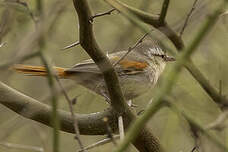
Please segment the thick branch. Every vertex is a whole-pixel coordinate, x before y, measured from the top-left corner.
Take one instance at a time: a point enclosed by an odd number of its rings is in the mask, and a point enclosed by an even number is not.
[[[91,19],[92,15],[90,9],[86,0],[73,0],[75,8],[78,14],[80,35],[79,36],[80,40],[79,41],[81,45],[94,61],[96,63],[103,74],[109,94],[111,100],[111,104],[116,111],[120,114],[127,110],[128,111],[130,110],[129,109],[125,101],[124,100],[123,94],[120,87],[117,75],[111,63],[106,56],[99,47],[95,39],[93,30],[92,25],[89,21]]]
[[[51,118],[52,109],[51,107],[40,102],[19,92],[16,90],[9,87],[3,83],[0,82],[0,103],[5,106],[17,113],[25,117],[26,118],[31,119],[44,124],[48,126],[52,127]],[[106,134],[106,129],[104,121],[103,123],[103,118],[106,117],[109,119],[109,124],[115,132],[117,128],[117,120],[115,115],[114,114],[112,109],[109,109],[105,111],[89,114],[77,114],[77,117],[79,125],[80,133],[84,135],[102,135]],[[72,118],[69,112],[64,111],[62,110],[58,110],[60,122],[61,122],[61,130],[66,132],[73,133],[74,133],[74,130]]]

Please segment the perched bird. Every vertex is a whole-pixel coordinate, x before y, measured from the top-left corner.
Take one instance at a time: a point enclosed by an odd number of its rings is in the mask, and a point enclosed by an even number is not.
[[[125,98],[126,100],[130,100],[141,95],[146,92],[155,85],[160,75],[164,69],[167,62],[176,60],[173,57],[166,55],[164,51],[152,40],[146,39],[132,50],[129,54],[122,59],[120,58],[128,52],[126,51],[122,51],[113,53],[108,55],[108,57],[113,64],[116,71],[119,77],[119,81]],[[75,80],[74,81],[78,84],[106,98],[109,98],[108,92],[106,86],[103,76],[101,72],[95,63],[91,59],[77,64],[70,68],[53,67],[57,74],[59,78]],[[13,66],[13,69],[21,73],[31,76],[47,76],[47,71],[44,66],[40,66],[22,65],[18,64]]]

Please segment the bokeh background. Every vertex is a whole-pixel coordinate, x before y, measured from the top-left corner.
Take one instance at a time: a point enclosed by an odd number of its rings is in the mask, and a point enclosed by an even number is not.
[[[30,41],[31,35],[35,33],[36,25],[31,16],[32,12],[35,19],[39,19],[39,14],[36,8],[37,4],[37,0],[25,1],[28,8],[14,0],[0,0],[0,40],[3,45],[0,49],[0,81],[1,81],[27,95],[47,104],[51,104],[49,87],[46,78],[34,77],[29,77],[15,73],[6,66],[1,65],[8,65],[12,62],[36,65],[42,65],[39,56],[22,61],[17,61],[21,57],[39,50],[35,41],[31,48],[26,46]],[[44,54],[53,65],[63,67],[69,67],[84,60],[89,58],[85,51],[79,46],[66,50],[60,49],[78,40],[78,24],[77,15],[74,9],[72,1],[68,0],[64,2],[54,1],[43,1],[43,11],[46,21],[43,25],[49,27],[48,21],[55,17],[54,21],[49,30],[44,32],[45,45],[43,49]],[[225,14],[220,16],[216,24],[201,44],[192,58],[194,62],[215,88],[220,89],[222,95],[226,96],[228,89],[227,84],[228,64],[227,60],[228,56],[228,15]],[[44,152],[52,150],[52,132],[51,128],[30,120],[23,118],[0,104],[0,151],[13,152],[21,152],[25,150],[17,148],[11,148],[4,146],[4,143],[10,143],[44,148]],[[216,119],[221,112],[218,107],[205,92],[194,79],[189,72],[183,69],[178,80],[173,89],[171,95],[177,105],[187,113],[193,116],[205,126]],[[93,25],[97,41],[102,49],[106,52],[112,52],[127,49],[135,43],[143,34],[139,28],[133,25],[116,10],[112,14],[94,19]],[[168,108],[163,108],[152,117],[148,125],[151,127],[153,132],[160,140],[165,149],[170,152],[190,152],[195,145],[195,143],[186,121]],[[91,92],[69,80],[62,80],[63,83],[71,98],[78,96],[78,101],[74,108],[75,112],[80,113],[88,113],[101,111],[108,106],[103,98]],[[222,0],[199,0],[182,38],[187,46],[194,38],[200,27]],[[182,27],[185,19],[192,6],[194,0],[185,1],[181,0],[172,0],[168,11],[167,22],[178,32]],[[162,0],[120,0],[123,2],[132,6],[154,14],[159,14],[162,3]],[[166,72],[173,64],[169,64],[161,77],[156,87],[144,95],[132,101],[139,106],[136,109],[137,112],[143,110],[153,97],[153,90],[159,87],[163,81],[162,77],[166,74]],[[79,148],[72,134],[60,132],[60,151],[74,151]],[[103,0],[88,0],[94,14],[104,12],[111,9]],[[213,144],[206,137],[202,136],[200,151],[210,152],[221,151]],[[211,131],[215,134],[228,146],[228,128],[220,131]],[[84,145],[88,145],[102,139],[106,136],[82,136]],[[68,110],[68,106],[64,97],[60,93],[58,101],[60,109]],[[112,143],[89,150],[92,152],[99,152],[111,150]],[[152,32],[172,49],[175,50],[174,46],[159,32],[156,31]],[[58,6],[65,5],[57,15],[53,14],[49,14],[55,5]],[[129,151],[137,151],[132,145]],[[26,150],[29,152],[34,150]]]

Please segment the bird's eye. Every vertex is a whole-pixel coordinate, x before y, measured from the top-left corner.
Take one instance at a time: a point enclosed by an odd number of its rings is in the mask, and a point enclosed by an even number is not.
[[[161,55],[162,58],[166,57],[164,56],[166,55]]]

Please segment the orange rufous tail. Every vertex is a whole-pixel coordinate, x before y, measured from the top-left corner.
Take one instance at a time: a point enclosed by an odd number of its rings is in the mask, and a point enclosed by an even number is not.
[[[47,71],[45,67],[43,66],[35,66],[27,65],[17,64],[15,65],[11,68],[17,71],[17,72],[22,73],[26,75],[33,76],[47,76]],[[58,76],[61,78],[67,77],[66,76],[65,69],[63,68],[57,67],[53,67],[53,68]]]

